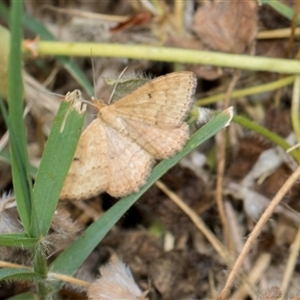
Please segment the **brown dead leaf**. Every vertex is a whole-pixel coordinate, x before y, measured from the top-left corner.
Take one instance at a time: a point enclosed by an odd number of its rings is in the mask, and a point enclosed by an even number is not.
[[[129,29],[133,27],[140,26],[148,24],[151,20],[152,18],[152,14],[148,12],[141,12],[133,16],[128,20],[125,21],[118,24],[114,27],[110,29],[110,31],[111,33],[115,33],[123,31]]]
[[[255,37],[257,29],[257,4],[253,1],[224,1],[208,7],[209,6],[201,6],[194,15],[193,28],[197,35],[206,46],[213,50],[234,53],[243,53],[248,50]]]

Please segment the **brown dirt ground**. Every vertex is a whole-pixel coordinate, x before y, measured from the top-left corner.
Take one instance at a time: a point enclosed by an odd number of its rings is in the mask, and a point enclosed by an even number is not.
[[[256,34],[260,31],[291,27],[291,22],[266,5],[258,6],[255,1],[188,1],[184,11],[185,22],[181,29],[175,16],[174,0],[161,2],[163,14],[156,17],[138,1],[69,1],[47,1],[48,8],[40,1],[26,2],[26,11],[46,25],[59,40],[66,41],[162,45],[214,51],[281,58],[295,58],[299,45],[297,38],[290,42],[289,37],[280,39],[259,39]],[[182,211],[159,186],[153,185],[113,228],[83,265],[77,276],[83,280],[93,283],[99,276],[99,267],[105,264],[112,254],[116,254],[131,270],[137,284],[147,295],[139,296],[155,300],[168,299],[216,299],[224,286],[231,269],[215,247],[196,226],[188,214]],[[161,182],[193,210],[219,241],[223,243],[228,254],[235,260],[264,209],[293,172],[293,165],[283,159],[284,155],[273,144],[257,134],[232,123],[226,134],[204,144],[161,178]],[[275,212],[262,229],[242,267],[243,276],[236,279],[231,289],[231,299],[279,299],[290,253],[293,244],[297,238],[300,219],[299,183],[295,183]],[[273,81],[281,78],[279,74],[241,70],[225,69],[194,65],[182,65],[182,69],[194,71],[198,79],[197,100],[212,94],[227,93],[229,101],[211,105],[212,109],[233,105],[237,114],[246,116],[284,138],[293,134],[291,122],[291,104],[292,86],[271,92],[230,100],[230,95],[232,91]],[[81,203],[60,202],[59,216],[55,220],[51,231],[55,232],[63,228],[64,243],[52,241],[55,252],[54,256],[76,238],[77,231],[82,230],[117,201],[105,193]],[[93,82],[93,75],[96,79],[95,92],[103,99],[108,99],[111,91],[104,86],[102,76],[117,76],[128,65],[127,72],[159,76],[173,71],[172,64],[160,62],[102,58],[94,58],[94,71],[91,64],[91,57],[75,59]],[[63,94],[78,87],[74,80],[53,58],[25,56],[24,68],[37,84],[46,84],[48,91]],[[27,115],[29,153],[32,163],[38,164],[58,104],[46,95],[45,103],[49,103],[52,111],[39,104]],[[300,298],[300,262],[299,255],[292,267],[294,269],[285,294],[286,299]],[[24,283],[6,283],[1,287],[0,300],[32,288]],[[127,22],[113,22],[102,19],[94,19],[76,14],[73,10],[119,16],[131,15]],[[27,253],[2,247],[0,259],[27,264]],[[61,299],[87,299],[86,290],[66,284],[60,295]],[[10,169],[7,164],[0,163],[1,191],[12,189]],[[52,10],[49,6],[70,10],[69,14]],[[251,292],[247,292],[244,284],[248,280],[252,283]],[[6,209],[8,217],[16,217],[14,211]],[[6,131],[1,117],[1,133]],[[222,199],[223,207],[217,204],[217,197]],[[32,89],[27,80],[24,89]],[[283,1],[292,6],[293,1]],[[278,165],[268,166],[278,160]],[[34,37],[26,32],[26,38]],[[221,163],[225,158],[224,170]],[[222,189],[216,188],[221,183]],[[223,147],[226,138],[225,152]],[[33,99],[34,93],[29,93]]]

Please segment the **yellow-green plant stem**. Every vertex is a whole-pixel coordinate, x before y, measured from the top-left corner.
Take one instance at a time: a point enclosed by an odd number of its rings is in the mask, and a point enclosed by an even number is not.
[[[93,56],[106,57],[123,57],[133,59],[141,59],[161,61],[198,64],[222,67],[235,68],[246,70],[265,71],[292,74],[300,74],[300,61],[288,59],[277,59],[273,58],[242,55],[203,51],[165,47],[138,45],[111,44],[105,43],[71,43],[47,41],[38,41],[36,44],[36,49],[39,55],[54,55],[81,56],[89,57],[92,49]]]
[[[262,93],[267,92],[281,88],[290,84],[294,82],[295,78],[295,76],[288,76],[288,77],[281,79],[280,79],[276,81],[261,85],[234,91],[231,95],[231,99],[253,95]],[[226,94],[224,93],[223,93],[211,96],[200,99],[196,102],[197,105],[202,106],[212,104],[224,99]]]
[[[300,76],[296,76],[295,82],[294,83],[292,100],[291,117],[292,122],[294,131],[298,142],[300,142],[300,120],[299,115],[300,103],[299,105],[300,99]]]
[[[256,123],[251,121],[247,118],[235,115],[232,120],[234,122],[244,127],[252,130],[262,136],[266,138],[277,145],[281,147],[285,150],[288,150],[292,146],[282,138],[264,127],[261,126]],[[290,153],[295,160],[300,164],[300,152],[296,149],[290,152]]]

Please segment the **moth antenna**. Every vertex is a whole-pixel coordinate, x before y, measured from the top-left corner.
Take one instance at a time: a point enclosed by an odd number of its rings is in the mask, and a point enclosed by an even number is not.
[[[91,63],[92,67],[93,81],[93,85],[94,93],[95,97],[97,97],[96,92],[96,87],[95,72],[95,66],[92,53],[92,47],[91,49]]]
[[[127,69],[128,67],[127,65],[123,70],[118,77],[113,89],[110,97],[108,101],[108,103],[109,105],[111,101],[115,92],[120,79],[123,75]]]
[[[85,103],[94,107],[95,107],[94,103],[92,101],[83,99],[80,101],[83,103]]]

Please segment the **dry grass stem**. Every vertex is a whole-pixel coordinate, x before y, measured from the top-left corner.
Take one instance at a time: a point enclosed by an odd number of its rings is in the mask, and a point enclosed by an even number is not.
[[[294,241],[290,248],[291,249],[290,254],[287,261],[286,267],[284,272],[281,286],[282,298],[283,300],[287,292],[289,285],[291,278],[292,280],[293,273],[297,263],[297,259],[299,255],[300,243],[300,227],[299,227]]]
[[[236,261],[228,277],[225,285],[223,289],[218,298],[219,299],[226,299],[230,288],[233,283],[234,279],[237,275],[240,268],[245,258],[254,244],[256,239],[260,233],[263,227],[269,219],[273,213],[276,207],[288,192],[298,179],[300,175],[300,167],[298,167],[295,172],[291,175],[285,183],[280,189],[272,200],[269,205],[264,212],[252,231],[249,236],[246,242],[242,251]]]

